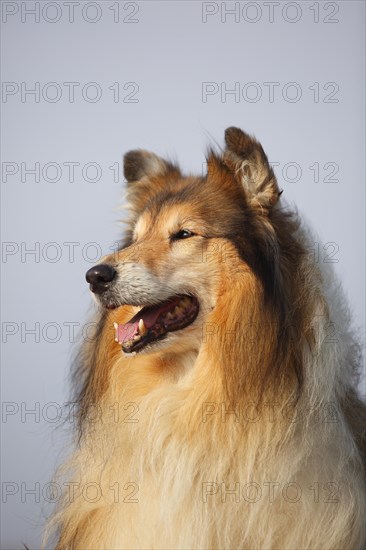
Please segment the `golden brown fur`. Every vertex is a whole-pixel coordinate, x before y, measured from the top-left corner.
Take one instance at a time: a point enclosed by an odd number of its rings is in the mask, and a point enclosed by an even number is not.
[[[127,304],[101,312],[97,340],[83,349],[75,376],[79,392],[79,439],[77,448],[59,475],[75,483],[75,495],[66,494],[49,527],[58,533],[57,550],[122,549],[362,549],[365,543],[365,473],[362,456],[365,446],[365,408],[355,392],[360,360],[343,297],[333,273],[321,272],[311,259],[308,237],[295,216],[288,213],[279,201],[280,192],[261,145],[234,127],[226,132],[226,148],[222,155],[209,152],[207,178],[183,177],[178,168],[149,153],[135,150],[125,156],[125,174],[129,184],[130,222],[123,248],[102,262],[117,266],[122,279],[126,262],[142,265],[148,275],[179,292],[195,293],[201,305],[197,321],[135,357],[124,356],[114,340],[113,322],[124,323],[140,308]],[[166,236],[189,224],[197,237],[172,245]],[[92,503],[82,490],[90,483],[98,484],[102,497]],[[94,407],[99,411],[96,421],[89,419]]]

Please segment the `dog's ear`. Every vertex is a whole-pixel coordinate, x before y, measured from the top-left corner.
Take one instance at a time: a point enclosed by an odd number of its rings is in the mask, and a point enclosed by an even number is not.
[[[126,197],[130,212],[130,223],[133,224],[137,216],[142,212],[146,205],[155,195],[168,189],[174,182],[182,176],[179,167],[170,162],[165,160],[151,152],[140,149],[127,152],[124,156],[124,175],[127,182]]]
[[[129,185],[130,183],[140,180],[145,176],[150,177],[163,175],[172,170],[177,168],[160,157],[150,152],[140,149],[138,150],[134,150],[127,152],[124,156],[124,175]]]
[[[223,156],[223,161],[233,173],[237,181],[242,185],[248,200],[252,207],[263,210],[268,210],[276,204],[282,192],[279,190],[276,178],[260,143],[240,129],[235,127],[231,127],[225,130],[225,142],[226,146]]]

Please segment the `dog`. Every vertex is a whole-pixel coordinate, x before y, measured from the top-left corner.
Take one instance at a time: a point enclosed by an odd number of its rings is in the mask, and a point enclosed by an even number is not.
[[[69,490],[63,496],[48,529],[57,533],[56,550],[190,549],[362,549],[366,543],[365,439],[366,407],[357,393],[361,364],[361,354],[341,287],[329,264],[314,259],[311,234],[297,213],[284,204],[279,185],[260,143],[240,129],[232,127],[225,131],[225,147],[221,150],[208,149],[206,176],[184,176],[177,165],[143,149],[128,152],[124,157],[124,172],[127,183],[129,214],[124,240],[120,248],[88,271],[85,277],[98,304],[95,338],[83,344],[73,379],[78,392],[78,426],[76,450],[61,470]]]

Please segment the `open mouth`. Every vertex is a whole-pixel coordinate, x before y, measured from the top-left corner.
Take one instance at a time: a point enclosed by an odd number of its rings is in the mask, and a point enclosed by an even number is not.
[[[155,306],[148,306],[144,307],[133,317],[127,323],[121,324],[114,323],[115,331],[115,341],[119,343],[125,353],[129,353],[139,351],[148,344],[164,338],[168,332],[176,331],[184,328],[191,324],[196,319],[199,308],[198,302],[195,297],[187,295],[177,295]]]

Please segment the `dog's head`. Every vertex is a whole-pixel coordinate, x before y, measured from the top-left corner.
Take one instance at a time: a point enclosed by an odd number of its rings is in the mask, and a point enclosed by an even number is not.
[[[246,278],[259,280],[263,299],[281,309],[285,301],[281,294],[283,286],[277,222],[275,213],[280,193],[275,177],[262,148],[258,142],[237,128],[228,128],[225,135],[226,148],[219,154],[210,150],[207,157],[207,174],[203,177],[184,177],[178,167],[149,152],[138,150],[127,153],[124,158],[124,171],[127,182],[130,211],[129,229],[123,247],[89,270],[86,275],[91,290],[103,308],[113,309],[120,308],[124,321],[128,310],[129,321],[116,323],[116,338],[125,353],[156,350],[174,345],[185,349],[196,346],[202,334],[202,326],[210,312],[215,309],[220,298],[235,299],[235,288],[242,293],[243,286],[236,286]]]

